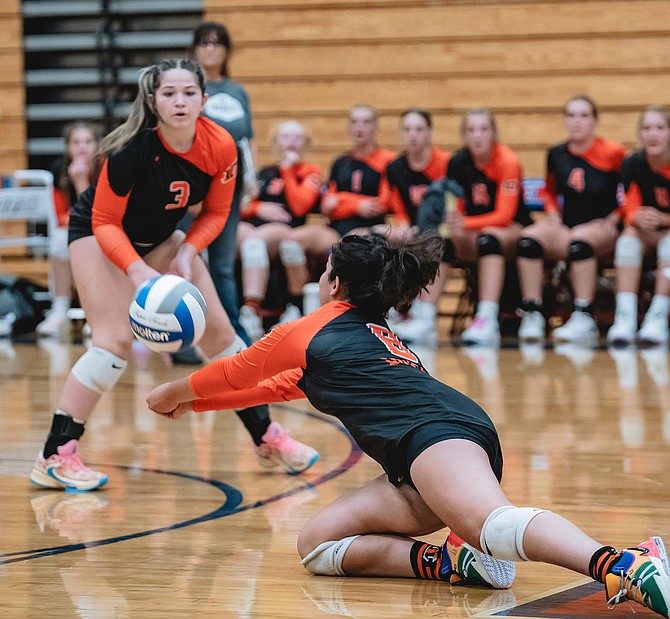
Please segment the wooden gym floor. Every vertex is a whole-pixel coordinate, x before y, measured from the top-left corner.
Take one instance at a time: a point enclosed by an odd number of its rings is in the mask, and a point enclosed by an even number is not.
[[[0,617],[78,617],[161,618],[170,617],[281,618],[347,617],[372,618],[504,616],[517,617],[630,617],[627,604],[608,612],[602,590],[590,580],[553,566],[520,563],[516,582],[509,591],[449,587],[441,583],[410,580],[314,577],[301,568],[294,542],[303,523],[340,494],[381,473],[377,465],[361,454],[337,422],[314,411],[305,401],[273,407],[273,416],[296,436],[320,450],[321,458],[311,470],[295,478],[261,469],[255,458],[251,442],[234,414],[227,412],[192,415],[174,423],[148,412],[143,399],[153,385],[188,373],[193,367],[171,365],[170,360],[137,347],[125,376],[93,414],[81,443],[86,462],[108,473],[111,481],[102,490],[80,494],[38,489],[26,477],[45,437],[63,379],[84,348],[73,340],[36,342],[27,337],[22,341],[0,341]],[[667,350],[619,350],[517,346],[516,341],[505,341],[501,350],[453,348],[445,339],[437,350],[416,349],[432,373],[480,402],[498,425],[505,453],[504,489],[516,504],[544,507],[562,513],[604,543],[620,547],[637,543],[652,533],[670,538],[670,375]],[[428,538],[442,544],[444,534]],[[652,615],[636,605],[639,616]]]

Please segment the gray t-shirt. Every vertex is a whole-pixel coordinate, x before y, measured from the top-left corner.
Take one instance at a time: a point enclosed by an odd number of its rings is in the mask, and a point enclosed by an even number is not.
[[[204,115],[221,126],[228,131],[237,143],[244,138],[253,139],[254,135],[248,94],[244,88],[236,82],[228,79],[218,82],[207,82],[205,90],[209,97],[204,109]]]

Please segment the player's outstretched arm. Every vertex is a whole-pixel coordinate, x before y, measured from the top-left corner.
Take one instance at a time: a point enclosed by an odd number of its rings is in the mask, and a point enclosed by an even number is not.
[[[147,403],[150,410],[168,418],[176,419],[193,410],[191,402],[198,397],[193,392],[190,386],[188,377],[168,383],[165,383],[154,388],[147,397]]]

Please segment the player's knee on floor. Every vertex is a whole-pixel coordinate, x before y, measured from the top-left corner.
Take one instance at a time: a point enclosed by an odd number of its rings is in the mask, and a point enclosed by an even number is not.
[[[353,541],[360,536],[356,535],[335,541],[327,541],[320,544],[312,551],[305,556],[301,563],[307,570],[316,575],[339,576],[345,576],[342,564],[345,553]]]
[[[640,239],[634,236],[625,235],[620,237],[617,241],[615,248],[614,264],[617,267],[625,266],[638,267],[642,265],[643,252],[642,249],[642,243]]]
[[[295,241],[289,240],[282,240],[279,244],[279,254],[281,263],[286,266],[298,266],[306,264],[307,261],[305,252],[301,244]]]
[[[120,378],[126,368],[127,364],[125,360],[102,348],[96,347],[91,347],[87,352],[82,355],[72,368],[72,374],[82,385],[97,393],[103,393],[111,389]]]
[[[240,246],[240,256],[242,267],[269,267],[269,258],[266,244],[263,239],[251,237],[244,240]]]
[[[482,257],[490,255],[503,255],[503,250],[500,241],[492,234],[485,233],[479,235],[477,241],[478,256]]]
[[[659,264],[670,264],[670,236],[664,236],[659,242],[657,248],[657,259]]]
[[[579,240],[575,240],[570,242],[568,246],[568,260],[572,262],[586,260],[592,258],[594,254],[592,246],[587,242]]]
[[[518,257],[532,259],[543,259],[544,255],[544,248],[536,239],[528,237],[524,237],[519,240],[517,252]]]
[[[529,507],[520,508],[508,505],[497,508],[487,517],[480,534],[480,545],[482,550],[495,558],[510,561],[525,561],[529,560],[523,548],[523,540],[526,529],[534,517],[548,510]]]

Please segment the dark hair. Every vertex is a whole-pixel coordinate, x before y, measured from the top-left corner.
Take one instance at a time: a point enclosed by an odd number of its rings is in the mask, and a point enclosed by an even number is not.
[[[436,232],[426,232],[404,240],[392,241],[380,235],[346,236],[332,247],[330,281],[338,277],[344,290],[346,299],[366,313],[373,315],[385,315],[392,306],[404,311],[426,286],[434,281],[443,255],[443,240]]]
[[[206,21],[197,26],[193,33],[193,37],[191,49],[191,53],[195,58],[195,51],[197,46],[202,43],[214,40],[225,48],[227,52],[221,67],[220,72],[223,77],[229,77],[228,61],[229,57],[232,52],[232,41],[228,30],[225,25],[212,21]]]
[[[583,101],[587,103],[591,108],[592,116],[596,119],[598,119],[599,112],[598,107],[594,99],[588,95],[581,93],[570,98],[566,103],[563,110],[564,115],[566,115],[568,106],[571,102],[576,101]]]
[[[407,115],[414,113],[417,114],[423,118],[426,122],[428,127],[432,129],[432,118],[431,113],[427,110],[423,108],[417,107],[411,107],[404,109],[400,115],[401,122]]]

